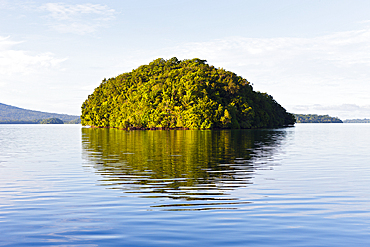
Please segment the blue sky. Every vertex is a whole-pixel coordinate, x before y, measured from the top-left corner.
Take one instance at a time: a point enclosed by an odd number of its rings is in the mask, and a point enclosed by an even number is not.
[[[219,1],[215,0],[185,0],[85,1],[34,1],[0,0],[0,102],[24,108],[43,111],[79,115],[81,104],[102,80],[130,71],[159,57],[167,59],[174,57],[181,59],[199,58],[207,60],[209,64],[234,72],[252,82],[255,90],[269,93],[290,112],[301,113],[327,114],[345,119],[352,118],[370,118],[370,1],[318,0],[260,0],[256,1],[240,0]]]

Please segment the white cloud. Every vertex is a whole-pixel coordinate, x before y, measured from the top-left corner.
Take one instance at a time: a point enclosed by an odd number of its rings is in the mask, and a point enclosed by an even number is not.
[[[9,76],[14,75],[35,73],[41,70],[58,67],[60,63],[66,60],[66,58],[63,59],[57,58],[52,53],[48,52],[37,54],[32,54],[26,51],[13,49],[13,46],[23,42],[12,41],[9,37],[0,37],[0,75],[4,75]],[[5,83],[3,82],[0,81],[0,83]]]
[[[49,13],[48,17],[50,21],[49,25],[54,29],[60,32],[65,33],[86,34],[95,32],[97,28],[102,27],[108,21],[114,19],[115,15],[115,10],[110,8],[106,5],[94,4],[86,3],[88,4],[83,4],[69,5],[61,3],[46,3],[40,7],[40,9]]]
[[[369,80],[370,76],[370,28],[330,34],[312,38],[294,38],[290,37],[270,38],[259,38],[231,37],[205,42],[196,42],[186,43],[173,47],[152,52],[152,58],[159,57],[169,58],[175,56],[180,59],[193,58],[207,59],[208,63],[217,67],[222,67],[244,77],[254,84],[255,89],[269,93],[280,103],[284,105],[296,105],[320,104],[324,105],[350,103],[361,105],[369,104],[370,86]]]
[[[6,50],[10,48],[11,46],[22,43],[23,42],[12,41],[9,36],[7,37],[1,37],[0,35],[0,51]]]
[[[196,57],[203,57],[225,65],[231,65],[235,64],[253,66],[258,65],[259,69],[266,72],[273,68],[273,72],[281,69],[283,64],[310,65],[309,67],[305,66],[300,66],[300,70],[307,71],[316,62],[320,66],[334,66],[338,68],[343,67],[347,67],[358,64],[370,66],[370,29],[365,29],[356,31],[336,33],[315,38],[255,38],[233,37],[206,42],[196,42],[184,44],[180,46],[169,49],[167,53],[176,53],[187,58]]]

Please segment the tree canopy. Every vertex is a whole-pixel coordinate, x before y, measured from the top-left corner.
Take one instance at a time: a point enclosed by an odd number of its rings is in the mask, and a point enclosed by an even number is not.
[[[64,123],[61,119],[55,118],[47,118],[49,119],[44,119],[39,123],[42,124],[64,124]]]
[[[245,79],[221,68],[216,68],[207,64],[206,61],[197,58],[189,60],[179,60],[175,57],[168,60],[160,58],[146,65],[141,66],[131,72],[121,74],[114,78],[105,79],[85,101],[82,106],[81,124],[99,127],[113,127],[123,129],[169,129],[176,128],[197,129],[230,128],[236,129],[243,128],[259,128],[280,127],[295,124],[295,117],[289,113],[268,94],[254,91],[249,82]]]
[[[335,117],[331,117],[328,115],[307,114],[294,114],[294,115],[296,119],[297,123],[344,123],[339,118]]]

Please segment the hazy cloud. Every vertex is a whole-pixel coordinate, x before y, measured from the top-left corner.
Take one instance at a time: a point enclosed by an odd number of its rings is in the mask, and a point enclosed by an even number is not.
[[[16,45],[23,42],[13,41],[8,37],[0,37],[0,75],[6,75],[8,76],[16,74],[26,74],[33,73],[40,70],[49,68],[56,67],[62,62],[66,60],[65,58],[63,59],[56,58],[52,53],[48,52],[37,54],[32,54],[29,52],[21,50],[17,50],[12,47]]]
[[[158,57],[168,58],[176,56],[180,59],[197,57],[203,59],[207,59],[208,63],[218,67],[222,67],[244,77],[254,84],[254,89],[270,93],[279,102],[285,106],[294,102],[298,105],[307,105],[311,103],[315,103],[324,105],[335,104],[339,105],[346,102],[362,105],[368,104],[370,92],[370,28],[364,28],[359,30],[341,32],[310,38],[295,38],[291,37],[269,38],[259,38],[231,37],[204,42],[196,42],[186,43],[173,47],[152,52],[153,58]]]
[[[1,37],[0,35],[0,51],[6,50],[13,46],[14,45],[22,43],[21,41],[14,41],[10,40],[10,39],[9,35],[8,37]]]
[[[48,17],[50,21],[49,25],[54,29],[60,32],[65,33],[85,34],[95,32],[97,28],[104,26],[106,22],[115,18],[115,10],[110,8],[106,5],[94,4],[86,3],[88,4],[83,4],[69,5],[61,3],[46,3],[39,8],[42,10],[48,12]]]
[[[353,31],[336,33],[329,35],[313,38],[292,38],[288,37],[278,38],[255,38],[233,37],[205,42],[196,42],[183,44],[170,50],[171,54],[175,51],[179,54],[188,58],[195,57],[205,58],[214,60],[228,66],[235,64],[239,66],[251,66],[260,70],[265,72],[273,70],[271,72],[281,71],[284,65],[292,65],[294,70],[299,68],[299,72],[313,72],[320,73],[329,68],[332,72],[333,68],[347,68],[354,65],[359,65],[370,66],[370,29],[364,29]],[[321,68],[319,71],[312,69]]]

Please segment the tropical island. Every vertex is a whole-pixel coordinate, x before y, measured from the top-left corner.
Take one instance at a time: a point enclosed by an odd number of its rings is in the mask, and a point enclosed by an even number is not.
[[[81,123],[86,126],[99,127],[110,127],[128,130],[135,129],[233,129],[268,128],[288,126],[294,125],[295,121],[294,115],[289,113],[268,94],[254,91],[250,82],[232,72],[209,65],[203,60],[197,58],[184,60],[179,60],[175,57],[167,60],[159,58],[148,64],[139,67],[131,72],[121,74],[116,77],[104,80],[85,101],[82,105]]]
[[[297,123],[343,123],[343,121],[336,117],[331,117],[328,115],[307,114],[294,114],[294,115],[296,119]]]

